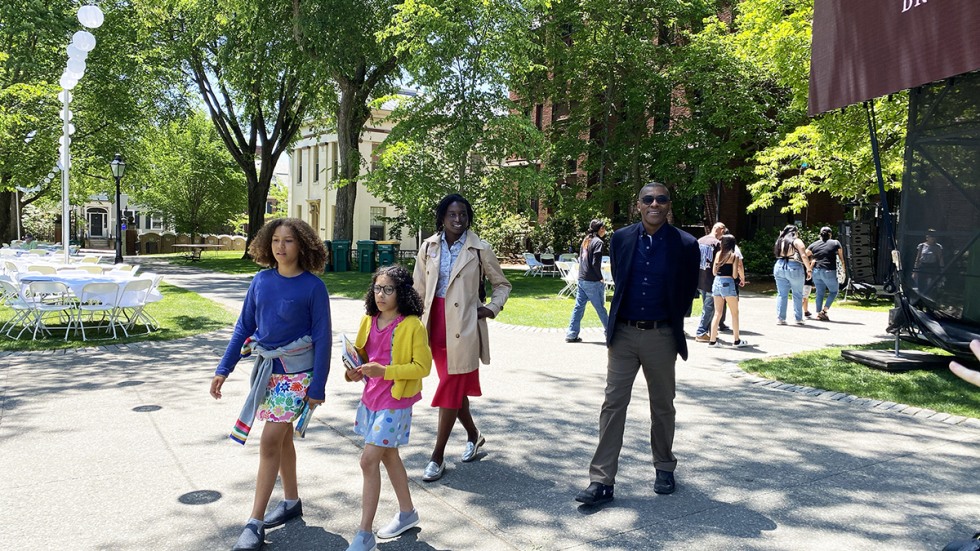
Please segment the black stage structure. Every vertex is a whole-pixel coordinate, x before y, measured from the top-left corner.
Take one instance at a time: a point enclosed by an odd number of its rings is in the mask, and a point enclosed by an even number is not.
[[[980,71],[980,0],[947,0],[931,3],[919,0],[815,0],[810,82],[809,112],[810,116],[864,102],[879,185],[881,206],[876,240],[879,262],[863,272],[895,291],[896,304],[889,330],[942,348],[970,359],[969,341],[980,336]],[[873,99],[906,89],[910,90],[909,115],[900,209],[888,203],[881,174]]]

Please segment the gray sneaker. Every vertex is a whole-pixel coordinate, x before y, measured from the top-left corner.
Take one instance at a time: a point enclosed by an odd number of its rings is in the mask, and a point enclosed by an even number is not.
[[[232,550],[235,551],[254,551],[259,549],[264,545],[265,532],[264,528],[250,522],[245,527]]]
[[[391,522],[377,533],[377,537],[381,539],[388,539],[397,537],[406,531],[418,525],[420,520],[417,510],[413,509],[410,513],[397,512]]]
[[[359,529],[346,551],[378,551],[376,543],[375,535],[371,532],[360,530]]]

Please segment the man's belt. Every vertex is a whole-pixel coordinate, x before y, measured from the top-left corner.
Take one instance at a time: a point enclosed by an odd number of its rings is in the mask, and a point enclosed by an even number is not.
[[[669,320],[622,320],[622,323],[643,330],[663,328],[668,328],[672,325]]]

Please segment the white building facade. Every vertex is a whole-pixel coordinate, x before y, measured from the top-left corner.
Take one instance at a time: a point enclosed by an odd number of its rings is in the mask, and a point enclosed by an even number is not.
[[[338,178],[340,163],[338,137],[335,127],[319,131],[314,124],[307,123],[300,130],[300,137],[293,145],[290,152],[289,216],[299,218],[309,223],[323,239],[334,240],[333,227],[336,216],[336,202],[337,190],[333,185]],[[356,196],[353,229],[353,246],[359,240],[398,241],[402,250],[413,250],[417,248],[416,235],[394,235],[384,218],[397,215],[397,207],[381,201],[369,192],[363,182],[359,181]],[[390,111],[374,109],[359,139],[359,151],[362,161],[360,175],[366,175],[371,169],[376,151],[390,133],[391,125],[386,119]]]

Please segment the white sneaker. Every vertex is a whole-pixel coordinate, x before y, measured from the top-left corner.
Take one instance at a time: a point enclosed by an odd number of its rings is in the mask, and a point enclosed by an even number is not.
[[[397,512],[391,522],[386,526],[377,532],[377,537],[381,539],[388,539],[396,537],[419,524],[420,520],[417,510],[413,509],[410,513]]]
[[[358,531],[346,551],[378,551],[375,537],[373,533],[361,530]]]
[[[736,348],[741,348],[749,346],[749,344],[745,339],[741,339],[734,342],[733,342],[732,346]]]

